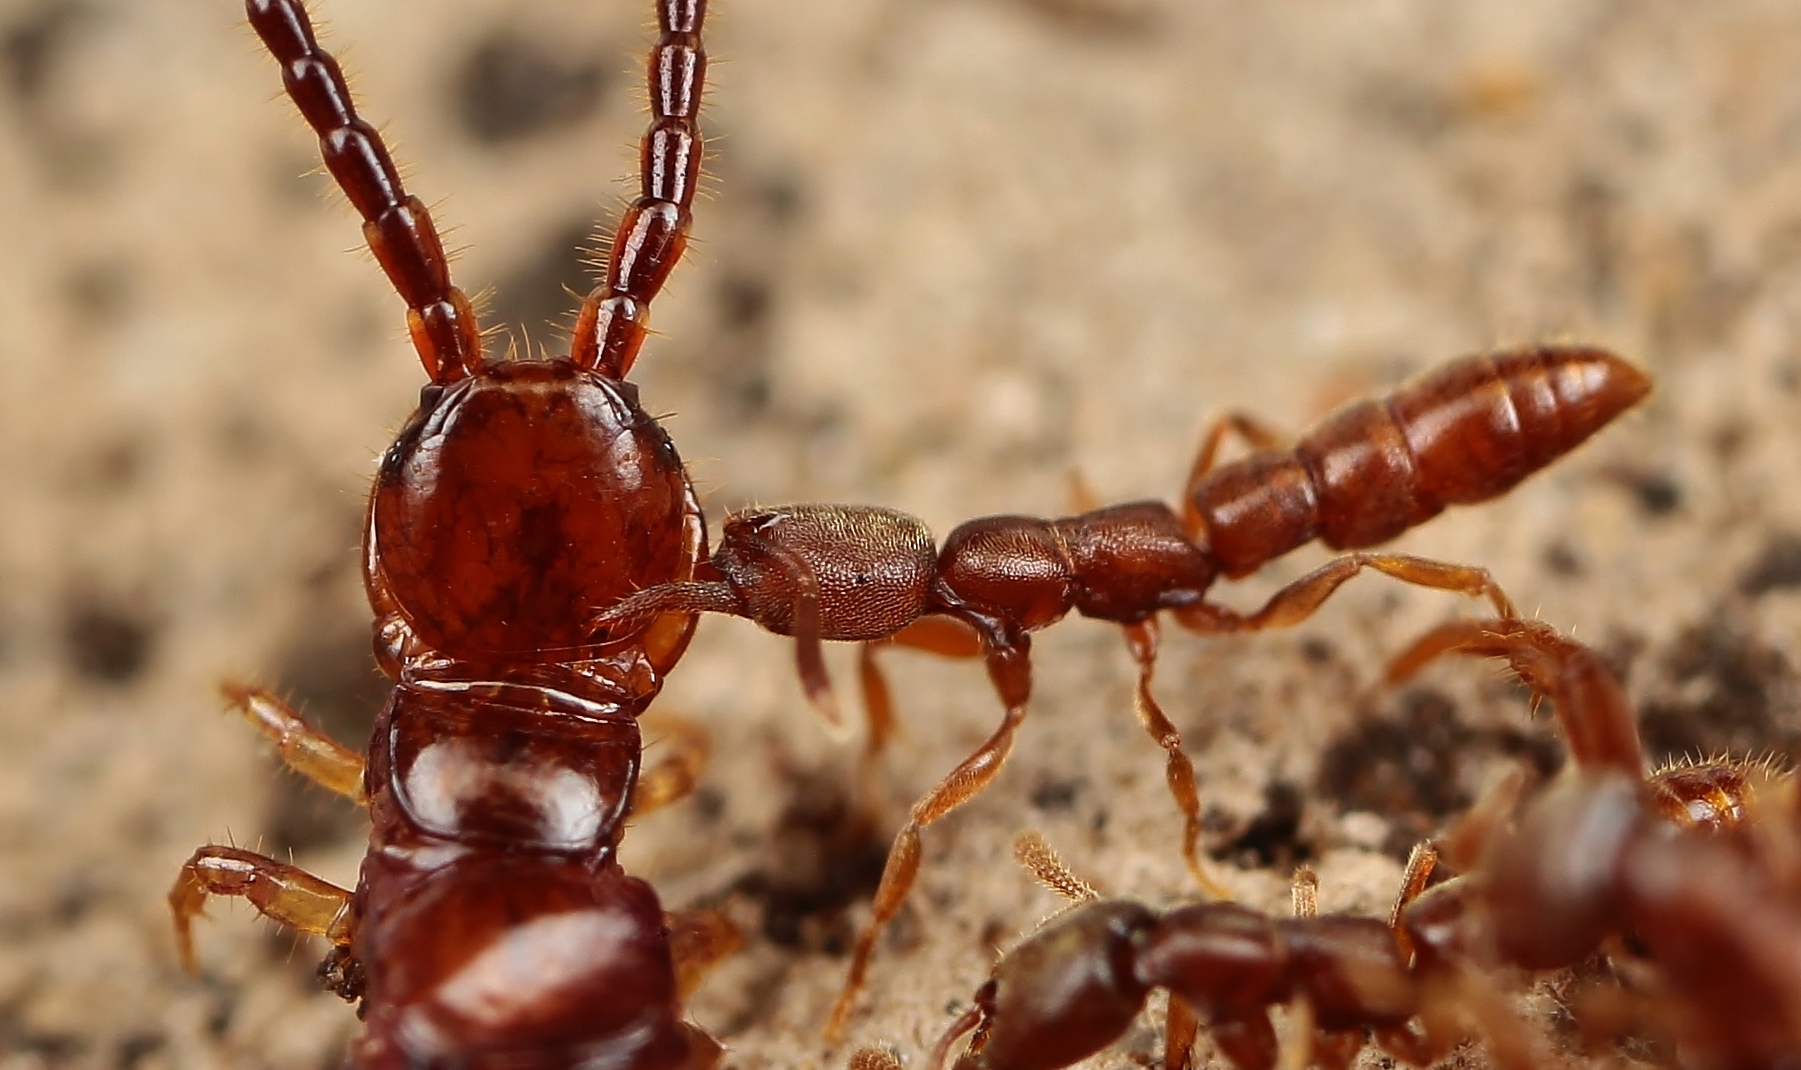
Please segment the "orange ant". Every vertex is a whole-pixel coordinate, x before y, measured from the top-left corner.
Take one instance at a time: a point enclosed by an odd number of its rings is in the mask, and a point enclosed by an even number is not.
[[[838,1036],[863,981],[880,931],[897,914],[918,873],[921,831],[986,789],[1007,758],[1031,695],[1030,635],[1072,612],[1121,625],[1139,670],[1135,701],[1142,725],[1166,753],[1166,779],[1185,821],[1182,854],[1197,882],[1219,898],[1226,893],[1199,863],[1200,810],[1192,763],[1150,690],[1163,610],[1194,632],[1222,633],[1292,626],[1314,613],[1338,587],[1367,567],[1416,585],[1485,597],[1503,618],[1517,613],[1486,570],[1403,555],[1359,552],[1340,557],[1278,591],[1258,610],[1244,615],[1206,599],[1216,579],[1240,577],[1317,538],[1336,550],[1360,548],[1389,540],[1452,505],[1492,500],[1585,440],[1648,393],[1649,380],[1615,355],[1589,347],[1542,346],[1456,361],[1384,398],[1357,403],[1328,418],[1288,449],[1257,422],[1236,414],[1218,421],[1206,435],[1182,497],[1181,516],[1160,501],[1127,502],[1059,520],[995,515],[964,522],[938,548],[921,520],[886,508],[828,504],[760,508],[728,516],[707,578],[675,581],[638,592],[594,617],[600,635],[628,635],[669,613],[717,612],[749,618],[773,633],[794,636],[803,687],[827,722],[839,721],[820,651],[821,640],[862,641],[873,738],[879,741],[890,718],[886,691],[867,644],[889,641],[952,656],[982,656],[1006,712],[994,734],[915,804],[896,838],[827,1033]],[[1262,448],[1242,460],[1215,467],[1216,451],[1229,430]]]

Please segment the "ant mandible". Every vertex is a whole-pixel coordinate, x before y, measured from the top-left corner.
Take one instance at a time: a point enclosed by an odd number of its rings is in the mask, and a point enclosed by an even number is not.
[[[1205,437],[1182,497],[1181,516],[1158,500],[1119,504],[1060,519],[989,515],[957,526],[939,550],[921,520],[886,508],[828,504],[760,508],[729,516],[706,576],[646,588],[594,617],[601,635],[626,636],[669,613],[717,612],[750,618],[769,631],[794,636],[802,685],[825,720],[839,721],[819,647],[823,639],[864,642],[863,673],[872,702],[872,741],[885,731],[888,701],[868,644],[891,641],[951,656],[981,656],[1006,711],[997,731],[916,803],[894,840],[875,899],[872,920],[860,936],[826,1035],[838,1037],[864,979],[880,931],[898,912],[918,873],[921,829],[941,820],[990,784],[1007,758],[1031,696],[1030,635],[1072,612],[1120,625],[1139,670],[1135,698],[1141,724],[1166,753],[1166,780],[1184,820],[1182,855],[1202,888],[1224,899],[1225,891],[1199,864],[1200,809],[1193,768],[1176,729],[1150,692],[1163,610],[1194,632],[1223,633],[1291,626],[1313,614],[1339,586],[1367,567],[1420,586],[1486,597],[1503,618],[1518,615],[1486,570],[1397,554],[1357,552],[1338,558],[1278,591],[1260,608],[1245,615],[1206,599],[1216,579],[1241,577],[1316,538],[1334,549],[1357,549],[1390,540],[1453,505],[1493,500],[1586,439],[1649,392],[1647,377],[1611,353],[1585,346],[1540,346],[1456,361],[1382,398],[1357,403],[1328,418],[1288,449],[1253,419],[1236,414],[1216,422]],[[1244,459],[1215,468],[1216,452],[1230,430],[1262,448]]]
[[[646,769],[638,720],[687,646],[696,618],[670,613],[628,638],[598,643],[585,623],[595,610],[646,586],[692,578],[707,561],[705,525],[694,490],[673,445],[625,378],[644,339],[650,304],[683,252],[703,152],[697,117],[707,62],[700,35],[706,0],[658,0],[659,39],[648,58],[652,124],[642,143],[641,193],[621,218],[604,282],[584,299],[567,359],[490,361],[471,302],[451,281],[446,256],[426,206],[407,192],[380,135],[356,111],[339,64],[318,45],[302,0],[246,0],[249,22],[281,67],[284,88],[317,135],[326,167],[358,211],[369,248],[404,301],[412,340],[431,382],[381,464],[370,502],[363,553],[379,663],[396,685],[374,728],[366,759],[330,741],[269,692],[230,687],[227,697],[272,739],[295,771],[368,806],[373,831],[355,891],[336,887],[290,865],[234,847],[204,846],[184,865],[170,894],[183,961],[194,969],[191,924],[211,895],[241,896],[272,921],[331,942],[321,977],[344,998],[359,1001],[365,1024],[347,1059],[358,1070],[441,1068],[707,1070],[721,1049],[682,1018],[681,1001],[710,963],[732,947],[736,933],[710,915],[666,916],[649,884],[624,874],[615,855],[627,816],[673,801],[691,786],[703,749],[691,740]]]

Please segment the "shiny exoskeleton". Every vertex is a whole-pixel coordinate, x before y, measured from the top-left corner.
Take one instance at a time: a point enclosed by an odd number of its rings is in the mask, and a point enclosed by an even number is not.
[[[1488,984],[1454,958],[1415,961],[1396,920],[1316,914],[1316,876],[1305,867],[1295,875],[1292,917],[1273,916],[1235,903],[1211,902],[1160,911],[1126,899],[1102,899],[1030,834],[1016,842],[1016,854],[1044,883],[1080,902],[1002,956],[966,1011],[947,1028],[927,1064],[941,1070],[963,1034],[975,1031],[954,1070],[1059,1070],[1095,1054],[1123,1037],[1156,988],[1169,992],[1163,1068],[1186,1068],[1201,1026],[1223,1059],[1242,1070],[1270,1070],[1281,1061],[1280,1038],[1268,1012],[1279,1005],[1290,1007],[1291,1040],[1307,1048],[1285,1064],[1346,1068],[1371,1039],[1398,1061],[1424,1066],[1475,1033],[1488,1037],[1496,1063],[1514,1070],[1536,1067],[1530,1042]],[[898,1062],[870,1051],[861,1061],[875,1069],[898,1070]],[[1421,888],[1410,878],[1397,901],[1395,917]]]
[[[1402,676],[1445,651],[1504,657],[1533,689],[1553,703],[1570,742],[1573,770],[1529,806],[1514,829],[1486,831],[1464,850],[1467,875],[1423,892],[1400,917],[1421,963],[1449,962],[1546,970],[1579,964],[1605,946],[1636,948],[1644,953],[1661,990],[1651,1015],[1658,1031],[1673,1040],[1690,1070],[1768,1070],[1801,1060],[1801,819],[1794,778],[1765,764],[1713,759],[1645,772],[1635,719],[1621,689],[1595,652],[1539,623],[1519,621],[1462,621],[1439,628],[1396,662],[1395,675]]]
[[[1315,1033],[1310,1039],[1314,1065],[1345,1068],[1365,1045],[1368,1032],[1396,1060],[1424,1066],[1466,1038],[1456,1009],[1458,981],[1453,972],[1415,970],[1399,949],[1392,929],[1379,919],[1347,916],[1273,917],[1233,903],[1195,904],[1160,913],[1128,900],[1104,900],[1074,909],[1010,951],[975,997],[975,1011],[948,1036],[973,1025],[977,1033],[955,1070],[1059,1070],[1101,1050],[1123,1036],[1155,988],[1165,988],[1179,1009],[1170,1016],[1179,1024],[1185,1014],[1197,1015],[1221,1055],[1242,1070],[1273,1070],[1280,1054],[1269,1008],[1304,1003]],[[1169,1043],[1185,1050],[1185,1028],[1178,1024]],[[1179,1052],[1164,1065],[1182,1066]]]
[[[765,508],[728,517],[712,566],[719,578],[676,582],[642,591],[596,616],[602,634],[633,635],[635,626],[670,612],[716,612],[748,617],[773,632],[795,636],[802,682],[828,719],[837,719],[818,648],[821,640],[896,641],[947,654],[982,655],[1007,713],[996,732],[915,806],[894,842],[869,925],[859,942],[829,1030],[835,1034],[847,1016],[883,925],[896,915],[918,871],[920,833],[990,784],[1010,750],[1031,692],[1030,634],[1074,612],[1121,625],[1140,669],[1136,697],[1140,720],[1166,754],[1166,779],[1185,820],[1182,853],[1202,887],[1224,894],[1198,863],[1200,812],[1193,766],[1150,690],[1161,611],[1201,633],[1290,626],[1311,614],[1343,583],[1367,567],[1415,584],[1487,597],[1503,617],[1515,611],[1485,570],[1394,554],[1356,553],[1341,557],[1276,593],[1263,608],[1245,616],[1206,599],[1215,580],[1242,576],[1316,538],[1334,549],[1357,549],[1384,542],[1456,505],[1492,500],[1579,444],[1648,393],[1646,376],[1608,352],[1583,346],[1541,346],[1470,358],[1447,365],[1383,398],[1354,404],[1322,422],[1291,448],[1274,448],[1274,436],[1243,416],[1224,419],[1208,434],[1182,498],[1180,514],[1160,501],[1127,502],[1059,520],[995,515],[964,522],[938,548],[921,520],[886,508],[814,504]],[[1265,448],[1235,463],[1213,467],[1216,448],[1229,428]],[[864,678],[873,683],[872,737],[888,719],[885,684],[866,656]]]
[[[1227,428],[1265,445],[1270,436],[1242,418],[1222,423],[1207,440],[1180,515],[1155,502],[1121,506],[1062,521],[991,517],[959,527],[941,553],[915,520],[890,511],[850,506],[798,507],[730,518],[719,555],[708,557],[704,521],[681,461],[626,379],[646,336],[650,305],[684,252],[703,153],[697,118],[705,79],[704,0],[657,0],[660,37],[648,60],[652,124],[642,143],[640,194],[618,223],[603,281],[583,301],[566,360],[493,361],[423,202],[407,193],[379,134],[357,114],[338,64],[318,46],[301,0],[246,0],[250,23],[279,63],[287,92],[318,137],[324,163],[360,215],[367,244],[406,305],[410,336],[430,379],[417,410],[385,458],[370,503],[364,558],[379,660],[396,685],[364,757],[330,742],[270,693],[239,687],[229,695],[301,773],[370,805],[372,844],[354,892],[245,850],[204,847],[184,867],[170,898],[190,963],[188,929],[209,895],[242,896],[273,920],[332,942],[324,975],[342,995],[362,1000],[367,1026],[350,1054],[353,1067],[704,1067],[718,1049],[680,1019],[680,997],[731,938],[705,917],[665,918],[652,890],[621,872],[614,857],[625,816],[678,798],[692,783],[702,746],[691,739],[655,768],[643,768],[638,721],[687,645],[698,611],[726,609],[798,635],[810,691],[825,694],[819,639],[893,639],[955,653],[975,634],[1009,712],[999,731],[921,803],[900,835],[835,1020],[841,1022],[883,922],[897,910],[918,865],[918,831],[985,787],[1005,758],[1029,694],[1029,633],[1074,610],[1123,624],[1140,666],[1140,716],[1167,755],[1168,779],[1187,820],[1183,850],[1197,874],[1198,799],[1179,735],[1149,695],[1161,609],[1199,630],[1257,629],[1300,620],[1354,573],[1370,566],[1416,583],[1489,596],[1501,613],[1511,608],[1484,572],[1393,555],[1357,554],[1332,563],[1243,618],[1203,599],[1207,587],[1312,539],[1354,548],[1391,536],[1451,504],[1494,497],[1587,436],[1645,393],[1643,376],[1600,350],[1548,347],[1459,362],[1387,399],[1343,411],[1297,445],[1212,470],[1214,448]],[[965,630],[930,631],[933,618]]]
[[[1447,651],[1505,657],[1535,692],[1553,703],[1569,741],[1572,772],[1528,806],[1517,828],[1506,828],[1505,797],[1477,807],[1451,850],[1469,867],[1466,875],[1427,889],[1437,851],[1416,850],[1391,918],[1273,917],[1236,904],[1206,903],[1160,912],[1127,900],[1098,900],[1079,881],[1046,880],[1088,902],[1054,920],[1002,957],[968,1012],[949,1027],[936,1052],[940,1066],[962,1033],[976,1031],[956,1070],[1060,1070],[1123,1037],[1155,987],[1172,994],[1164,1067],[1181,1068],[1199,1025],[1225,1059],[1244,1070],[1269,1070],[1281,1055],[1267,1009],[1284,1004],[1306,1008],[1312,1062],[1344,1067],[1370,1039],[1403,1063],[1424,1064],[1470,1033],[1483,1035],[1499,1065],[1526,1068],[1546,1062],[1485,976],[1500,966],[1540,972],[1580,964],[1610,940],[1644,950],[1664,991],[1658,1019],[1693,1070],[1772,1070],[1801,1056],[1801,815],[1791,778],[1774,791],[1767,766],[1716,760],[1645,772],[1635,718],[1622,690],[1594,651],[1537,622],[1501,619],[1450,623],[1421,640],[1392,666],[1397,680]],[[892,1061],[871,1053],[863,1062],[885,1067]]]
[[[367,243],[406,305],[411,335],[431,382],[382,463],[370,501],[364,551],[379,663],[396,682],[364,758],[328,741],[268,692],[235,687],[227,693],[304,775],[369,804],[372,840],[355,891],[336,888],[291,866],[235,848],[203,847],[184,867],[171,896],[184,956],[193,965],[189,925],[209,895],[244,896],[269,918],[333,943],[323,975],[346,998],[360,999],[365,1025],[348,1058],[358,1070],[444,1068],[702,1070],[717,1061],[718,1045],[682,1020],[680,999],[702,968],[732,941],[730,932],[702,918],[668,918],[650,886],[623,873],[615,857],[627,814],[670,801],[691,783],[698,747],[682,748],[664,765],[643,769],[639,718],[688,644],[695,618],[671,613],[624,640],[596,642],[586,619],[639,588],[689,579],[707,559],[705,524],[681,459],[625,378],[645,334],[649,305],[683,251],[702,153],[697,117],[706,64],[700,36],[706,0],[661,0],[649,72],[652,125],[643,142],[641,194],[621,219],[604,281],[584,302],[568,359],[505,362],[486,359],[472,305],[450,279],[447,259],[426,207],[407,192],[379,135],[355,110],[341,68],[318,44],[301,0],[247,0],[249,22],[280,66],[284,87],[318,137],[324,163],[360,214]]]

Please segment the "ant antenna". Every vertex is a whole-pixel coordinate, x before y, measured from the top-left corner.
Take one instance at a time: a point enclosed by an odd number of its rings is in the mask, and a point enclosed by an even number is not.
[[[1099,893],[1089,882],[1073,873],[1037,831],[1029,831],[1019,835],[1014,842],[1014,856],[1016,861],[1030,872],[1038,882],[1074,903],[1092,902],[1101,898]]]

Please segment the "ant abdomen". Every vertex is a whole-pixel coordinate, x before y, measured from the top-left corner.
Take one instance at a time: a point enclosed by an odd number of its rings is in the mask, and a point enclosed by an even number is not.
[[[1306,435],[1291,451],[1272,451],[1215,470],[1195,483],[1185,504],[1188,522],[1227,576],[1239,577],[1316,538],[1337,550],[1376,546],[1437,515],[1449,505],[1481,502],[1497,497],[1584,440],[1649,392],[1645,375],[1606,351],[1585,347],[1544,346],[1454,362],[1384,398],[1366,401],[1342,410]]]

